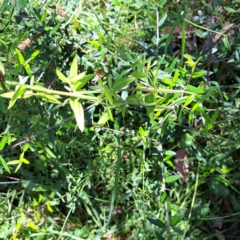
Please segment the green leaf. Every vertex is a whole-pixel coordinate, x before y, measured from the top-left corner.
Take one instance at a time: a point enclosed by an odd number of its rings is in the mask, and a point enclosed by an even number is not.
[[[183,106],[183,108],[184,108],[190,104],[195,98],[195,95],[192,95],[188,96]]]
[[[68,79],[57,67],[56,72],[56,73],[58,77],[61,81],[65,83],[69,83]]]
[[[116,71],[112,70],[113,75],[116,81],[121,80],[122,80],[122,78]]]
[[[192,78],[198,78],[204,76],[206,72],[204,71],[200,71],[202,72],[195,72],[192,74]]]
[[[47,147],[45,147],[45,149],[48,155],[53,158],[57,158],[56,157],[52,151]]]
[[[50,32],[50,36],[56,33],[60,27],[61,26],[61,22],[59,22]]]
[[[168,150],[163,153],[167,156],[175,156],[176,154],[176,152]]]
[[[101,125],[105,125],[108,120],[109,120],[109,116],[108,112],[104,112],[101,116],[97,124]]]
[[[32,53],[30,58],[31,58],[32,61],[34,59],[40,54],[40,50],[37,50]]]
[[[163,78],[163,82],[171,87],[173,87],[175,84],[172,79],[168,78]]]
[[[186,96],[182,97],[181,97],[175,100],[174,103],[176,104],[180,104],[185,103],[188,97]]]
[[[155,103],[156,99],[153,93],[150,93],[146,95],[145,98],[145,102],[148,103]],[[154,113],[155,106],[154,108],[154,106],[152,107],[146,107],[147,112],[150,118],[153,119]]]
[[[213,124],[210,122],[206,122],[206,126],[205,126],[204,130],[207,132],[213,128]]]
[[[176,69],[174,74],[173,81],[175,84],[178,80],[179,75],[179,71],[180,70]]]
[[[30,163],[26,158],[22,158],[22,162],[26,164],[30,164]]]
[[[236,13],[236,10],[230,7],[224,7],[224,9],[228,11],[230,13]]]
[[[49,139],[53,146],[55,143],[55,132],[53,130],[49,130],[51,131],[48,131]]]
[[[0,151],[4,148],[6,143],[8,139],[8,137],[6,134],[2,139],[0,143]]]
[[[82,131],[83,133],[84,127],[84,111],[82,105],[78,100],[79,99],[76,99],[70,98],[69,101],[71,107],[74,113],[76,120],[78,126],[81,132]]]
[[[17,4],[16,8],[18,12],[24,8],[26,7],[27,1],[28,0],[18,0],[17,3]]]
[[[165,69],[165,73],[166,72],[170,74],[172,74],[172,72],[177,68],[175,67],[179,60],[177,57],[175,58],[174,58],[169,67]]]
[[[22,164],[20,164],[22,163],[18,164],[14,172],[15,173],[19,170]]]
[[[23,56],[19,50],[17,48],[15,51],[17,54],[18,60],[20,64],[21,65],[23,66],[27,74],[29,75],[31,74],[31,70],[30,66],[25,60]]]
[[[188,85],[186,89],[185,88],[185,92],[187,92],[195,94],[203,94],[207,91],[206,90],[205,88],[197,88],[191,85]]]
[[[114,119],[110,108],[107,108],[109,119],[110,121],[114,122]]]
[[[6,163],[9,165],[13,165],[21,163],[20,162],[20,160],[12,160]]]
[[[78,75],[78,66],[77,59],[77,55],[75,55],[75,56],[72,63],[70,68],[69,79],[70,79]]]
[[[181,138],[180,142],[179,143],[180,148],[185,149],[186,149],[192,145],[193,137],[188,133],[184,133]]]
[[[5,170],[9,173],[11,173],[9,168],[7,164],[4,160],[0,154],[0,161],[2,164]]]
[[[209,187],[212,193],[213,194],[217,196],[218,197],[224,196],[228,195],[229,191],[228,186],[227,188],[226,184],[222,178],[218,176],[213,176],[215,177],[210,178],[208,182]]]
[[[140,126],[139,131],[140,136],[145,136],[145,132],[143,128],[141,127]]]
[[[19,96],[24,94],[26,89],[26,85],[21,85],[14,94],[11,99],[9,103],[8,109],[9,109],[14,105],[16,101]]]
[[[160,220],[158,219],[148,218],[148,221],[152,224],[160,228],[165,228],[165,224]]]
[[[53,95],[44,93],[40,93],[39,96],[46,101],[52,103],[57,104],[61,104],[61,102],[57,99],[62,98],[58,95]]]
[[[169,176],[165,179],[166,183],[171,183],[176,181],[182,177],[179,175],[172,175],[174,176]]]
[[[195,63],[192,59],[190,55],[186,54],[187,61],[186,62],[190,67],[194,67],[195,65]]]
[[[193,112],[198,108],[201,103],[202,102],[199,102],[195,103],[191,110],[191,112]]]
[[[184,214],[178,214],[180,215],[175,215],[171,221],[170,225],[171,227],[175,226],[184,218]]]
[[[162,26],[165,21],[167,17],[167,12],[165,12],[161,14],[158,24],[158,27]]]
[[[81,73],[76,76],[71,77],[70,79],[71,83],[74,83],[85,77],[85,72],[83,72]]]
[[[45,10],[43,10],[43,14],[42,14],[40,22],[42,23],[46,18],[47,16],[47,11]]]
[[[91,80],[95,75],[96,74],[91,74],[89,75],[88,75],[78,80],[74,83],[73,84],[74,90],[77,91],[78,91],[83,88],[85,84],[89,82],[89,80]],[[74,79],[76,79],[75,77]]]
[[[31,73],[31,68],[29,64],[27,62],[24,66],[24,68],[27,74],[30,75]]]
[[[24,148],[23,146],[23,151],[26,152],[29,148],[30,146],[28,142],[27,144],[25,144]]]
[[[143,72],[135,72],[131,74],[134,78],[138,79],[143,78],[148,76],[148,74]]]
[[[128,78],[119,79],[121,80],[116,80],[113,84],[113,88],[116,89],[121,89],[123,88],[135,80],[135,78],[133,77],[126,77]]]
[[[161,0],[159,3],[162,8],[165,4],[166,4],[167,0]]]
[[[105,95],[108,102],[112,105],[113,105],[113,95],[111,91],[110,90],[107,85],[104,85]]]
[[[19,63],[23,66],[25,64],[25,60],[23,56],[19,50],[18,49],[14,50],[16,51]]]
[[[1,2],[0,13],[0,14],[4,12],[8,4],[9,0],[4,0],[2,4]]]
[[[219,114],[219,109],[217,108],[214,113],[212,117],[212,121],[215,121],[217,118]]]
[[[32,221],[27,221],[27,226],[32,229],[35,230],[39,229],[38,228],[37,224],[36,226]]]
[[[196,64],[192,59],[190,55],[186,54],[187,61],[186,62],[189,66],[193,68],[193,66],[194,68]]]
[[[231,48],[227,37],[225,36],[224,35],[223,42],[223,43],[225,47],[228,51],[231,51]]]

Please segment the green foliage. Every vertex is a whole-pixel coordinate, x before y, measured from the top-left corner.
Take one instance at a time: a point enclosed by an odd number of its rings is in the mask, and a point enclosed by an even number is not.
[[[132,239],[213,239],[220,236],[219,230],[228,238],[238,238],[239,192],[238,160],[239,150],[239,34],[237,30],[225,29],[226,19],[238,26],[236,2],[206,1],[176,4],[172,1],[78,1],[68,1],[60,6],[56,1],[20,1],[10,2],[0,1],[1,26],[0,43],[0,81],[3,86],[0,90],[0,136],[1,208],[0,217],[1,221],[0,238],[5,239]],[[189,23],[196,28],[198,42],[188,36]],[[219,22],[212,24],[211,15],[219,16]],[[220,219],[222,226],[216,228],[216,219]],[[214,39],[220,31],[222,38]],[[176,36],[176,31],[180,29],[180,36]]]

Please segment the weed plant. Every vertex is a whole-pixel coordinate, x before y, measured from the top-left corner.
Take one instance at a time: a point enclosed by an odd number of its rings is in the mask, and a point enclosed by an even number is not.
[[[175,1],[114,0],[110,1],[11,1],[1,0],[0,5],[1,22],[0,29],[0,80],[2,87],[0,91],[0,173],[0,239],[173,239],[239,239],[239,150],[240,146],[239,131],[239,55],[239,25],[237,1],[181,1],[181,5]],[[194,34],[188,30],[194,28]]]

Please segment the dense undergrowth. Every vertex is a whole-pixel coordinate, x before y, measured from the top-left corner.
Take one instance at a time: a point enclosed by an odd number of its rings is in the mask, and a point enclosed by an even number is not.
[[[123,1],[119,0],[105,1],[19,1],[3,1],[0,7],[0,81],[2,85],[0,92],[0,159],[1,163],[0,192],[0,239],[7,239],[216,239],[240,239],[239,209],[240,183],[239,168],[240,138],[239,102],[240,68],[239,1]]]

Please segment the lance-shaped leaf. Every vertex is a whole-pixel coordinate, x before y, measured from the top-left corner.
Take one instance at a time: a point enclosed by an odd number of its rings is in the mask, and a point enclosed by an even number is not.
[[[67,77],[57,68],[56,71],[56,73],[58,77],[62,82],[67,83],[69,82]]]
[[[14,50],[16,51],[19,63],[21,64],[19,65],[22,65],[29,76],[31,74],[31,70],[30,66],[25,60],[23,56],[19,50],[18,49]]]
[[[71,65],[70,70],[69,77],[70,79],[78,75],[78,68],[77,57],[76,54]]]
[[[56,104],[61,104],[61,103],[58,99],[58,98],[62,98],[58,95],[54,95],[43,93],[42,93],[38,95],[40,96],[40,97],[48,102]]]
[[[5,170],[9,173],[10,173],[10,170],[7,164],[3,158],[2,157],[1,155],[0,157],[0,161],[2,164]]]
[[[9,109],[13,106],[17,99],[20,95],[24,95],[26,89],[26,85],[21,85],[18,89],[14,94],[11,99],[9,103],[8,109]]]
[[[120,89],[127,86],[129,84],[135,80],[135,77],[131,77],[133,76],[121,79],[117,79],[113,84],[113,88],[116,89]]]
[[[79,76],[77,76],[70,80],[73,81],[74,81],[73,86],[74,90],[77,91],[78,91],[83,88],[84,85],[95,76],[95,74],[92,74],[85,76],[81,78],[76,78]]]
[[[79,127],[80,131],[83,131],[84,129],[84,111],[82,107],[82,104],[77,100],[79,99],[70,98],[69,101],[69,103],[74,113],[78,127]]]
[[[107,85],[104,85],[104,88],[107,101],[111,104],[113,104],[113,95],[111,91],[110,90]]]

